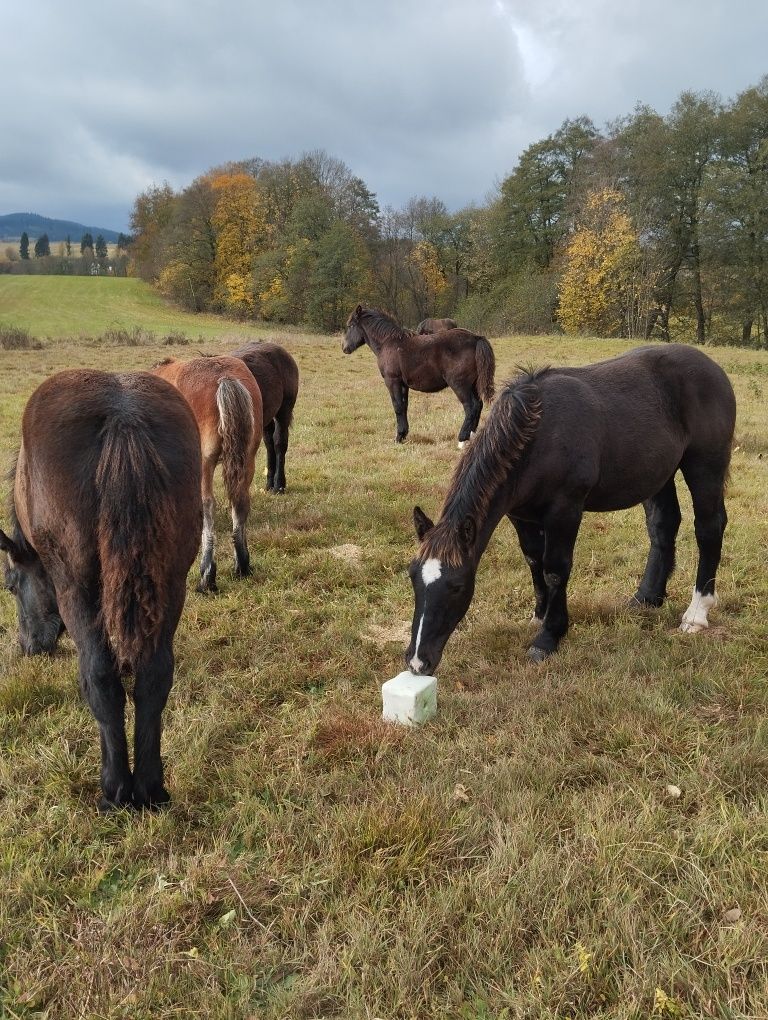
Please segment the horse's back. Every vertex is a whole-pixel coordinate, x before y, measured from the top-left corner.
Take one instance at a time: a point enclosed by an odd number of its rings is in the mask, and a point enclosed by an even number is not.
[[[680,430],[687,442],[730,443],[735,421],[735,399],[732,386],[724,370],[708,356],[695,347],[680,344],[641,346],[611,359],[579,368],[550,370],[553,376],[569,376],[584,381],[598,398],[607,416],[614,422],[664,423],[671,428]]]
[[[730,382],[721,368],[700,351],[680,345],[639,348],[609,360],[577,368],[552,368],[538,376],[543,409],[541,424],[535,438],[538,461],[552,465],[577,488],[588,494],[585,508],[596,510],[629,507],[655,494],[676,471],[690,451],[705,449],[711,461],[727,466],[735,416],[735,402]]]

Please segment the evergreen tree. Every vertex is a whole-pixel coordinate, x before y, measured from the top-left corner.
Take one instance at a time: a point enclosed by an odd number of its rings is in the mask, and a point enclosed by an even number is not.
[[[81,255],[85,255],[88,248],[89,250],[89,254],[93,254],[94,241],[90,231],[82,235],[80,245]]]
[[[39,237],[35,243],[34,250],[35,257],[38,258],[45,257],[50,255],[50,245],[48,235],[44,233]]]
[[[71,240],[69,235],[67,235],[66,242],[66,254],[68,257],[71,256]]]
[[[21,259],[28,260],[29,258],[29,238],[26,231],[22,233],[20,240],[20,246],[19,251]]]
[[[106,259],[108,252],[106,243],[102,235],[98,235],[95,242],[95,256],[100,259]]]

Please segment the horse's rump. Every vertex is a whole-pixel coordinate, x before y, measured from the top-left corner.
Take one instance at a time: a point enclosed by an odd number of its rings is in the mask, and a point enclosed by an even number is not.
[[[299,371],[295,360],[286,350],[279,345],[270,341],[252,341],[235,351],[229,355],[243,361],[254,378],[261,392],[263,407],[263,421],[265,426],[277,416],[279,411],[283,410],[282,423],[287,429],[292,424],[293,410],[298,393],[299,383]]]
[[[29,538],[58,588],[74,585],[84,592],[92,591],[94,569],[98,572],[101,619],[119,660],[131,665],[154,651],[166,618],[170,585],[173,577],[184,579],[194,556],[200,519],[198,434],[190,409],[172,386],[145,373],[118,375],[93,371],[72,370],[50,378],[29,400],[22,427],[27,472],[35,497]]]

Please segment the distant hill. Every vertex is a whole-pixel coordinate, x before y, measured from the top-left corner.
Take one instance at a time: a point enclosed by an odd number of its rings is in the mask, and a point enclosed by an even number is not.
[[[19,239],[25,230],[32,241],[46,233],[51,242],[65,241],[68,235],[73,244],[78,244],[83,234],[90,232],[94,239],[100,234],[106,242],[116,242],[120,232],[101,227],[87,226],[76,222],[50,218],[31,213],[13,213],[0,216],[0,239]]]

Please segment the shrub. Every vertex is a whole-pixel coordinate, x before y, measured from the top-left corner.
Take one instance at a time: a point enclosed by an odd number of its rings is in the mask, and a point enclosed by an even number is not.
[[[100,338],[102,342],[116,346],[125,346],[132,347],[150,345],[156,344],[156,338],[154,333],[139,326],[135,326],[130,329],[123,327],[114,327],[106,330]]]
[[[42,349],[43,345],[39,340],[31,335],[28,329],[22,327],[0,324],[0,348],[7,350]]]

